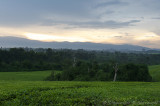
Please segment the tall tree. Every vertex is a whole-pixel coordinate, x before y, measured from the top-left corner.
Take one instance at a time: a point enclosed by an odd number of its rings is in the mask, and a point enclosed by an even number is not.
[[[118,64],[116,63],[114,67],[113,65],[113,67],[115,71],[115,73],[113,81],[115,82],[117,77],[118,68]]]

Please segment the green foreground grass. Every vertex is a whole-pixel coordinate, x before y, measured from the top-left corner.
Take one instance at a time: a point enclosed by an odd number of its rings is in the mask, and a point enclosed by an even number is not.
[[[153,79],[153,81],[157,81],[160,82],[160,65],[152,65],[154,66],[149,66],[149,72]]]
[[[10,106],[19,105],[29,105],[33,106],[50,105],[50,106],[55,105],[63,105],[61,106],[75,105],[120,105],[118,104],[125,105],[156,105],[160,104],[160,83],[158,82],[78,82],[70,81],[72,82],[62,81],[58,81],[60,82],[54,81],[50,82],[46,81],[0,81],[0,105],[12,105]]]
[[[0,72],[0,80],[9,81],[42,81],[48,76],[51,74],[51,71],[33,71],[29,72]],[[60,71],[55,71],[57,73]]]
[[[17,106],[22,105],[41,106],[48,105],[46,106],[59,105],[63,106],[74,105],[82,106],[85,105],[103,105],[101,106],[111,105],[160,105],[160,82],[87,82],[65,81],[43,81],[49,74],[50,76],[51,71],[37,71],[33,72],[0,72],[0,106]],[[160,73],[159,68],[160,70],[160,66],[156,65],[158,66],[151,66],[149,67],[150,73],[154,80],[156,81],[160,81],[159,78]],[[58,71],[55,72],[58,73]]]
[[[8,80],[11,81],[9,80],[16,81],[42,81],[48,76],[51,74],[51,71],[33,71],[31,72],[0,72],[0,80],[6,80],[4,81]],[[152,65],[154,66],[149,66],[149,72],[153,79],[153,81],[157,81],[160,82],[160,65]],[[56,71],[54,72],[58,73],[61,71]]]

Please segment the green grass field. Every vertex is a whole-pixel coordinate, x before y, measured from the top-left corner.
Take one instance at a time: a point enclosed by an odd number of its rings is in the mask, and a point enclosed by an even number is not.
[[[51,74],[51,71],[34,71],[30,72],[0,72],[0,80],[9,81],[42,81],[48,76]],[[61,71],[55,71],[55,73],[59,73]]]
[[[51,71],[35,71],[31,72],[0,72],[0,80],[4,80],[7,81],[5,80],[14,81],[41,81],[45,79],[46,77],[50,75]]]
[[[149,66],[149,70],[151,77],[152,75],[153,81],[157,81],[160,82],[160,65],[152,65],[154,66]]]
[[[35,71],[31,72],[0,72],[0,80],[8,80],[23,81],[41,81],[45,79],[46,77],[50,75],[51,71]],[[154,66],[149,66],[149,71],[153,79],[153,81],[160,81],[160,65],[152,65]],[[54,71],[57,73],[60,71]]]
[[[101,106],[110,105],[120,105],[118,104],[125,105],[156,105],[160,104],[160,83],[158,82],[114,82],[73,82],[75,81],[68,82],[62,81],[58,82],[54,81],[49,82],[47,81],[0,81],[0,105],[8,106],[8,105],[12,106],[27,105],[35,106],[50,105],[60,105],[64,106],[75,105],[81,106],[88,105],[103,105]]]
[[[17,106],[21,105],[21,106],[25,105],[36,106],[44,106],[42,105],[50,106],[55,105],[62,106],[77,105],[77,106],[94,105],[99,106],[114,105],[160,105],[160,82],[88,82],[66,81],[43,81],[49,74],[50,76],[51,71],[38,71],[34,72],[0,72],[0,106]],[[149,68],[151,74],[153,78],[158,81],[157,77],[158,78],[160,66],[150,66]],[[55,72],[58,73],[58,71]]]

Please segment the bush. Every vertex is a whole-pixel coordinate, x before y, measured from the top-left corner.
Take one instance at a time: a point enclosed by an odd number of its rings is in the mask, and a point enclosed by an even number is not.
[[[55,79],[55,71],[52,71],[50,76],[49,76],[46,78],[44,79],[47,81],[54,81]]]

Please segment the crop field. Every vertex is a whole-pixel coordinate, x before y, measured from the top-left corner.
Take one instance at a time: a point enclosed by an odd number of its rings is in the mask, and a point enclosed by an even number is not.
[[[67,81],[43,81],[49,74],[50,76],[51,71],[36,71],[34,72],[0,72],[0,106],[15,106],[20,105],[41,106],[45,105],[49,106],[56,105],[64,106],[73,105],[81,106],[88,105],[104,106],[109,105],[160,105],[160,82],[103,82],[97,81],[89,82]],[[149,68],[151,74],[153,78],[158,81],[157,76],[159,73],[160,66],[150,66]],[[56,71],[57,74],[60,71]]]
[[[10,81],[42,81],[48,76],[51,74],[51,71],[33,71],[31,72],[0,72],[0,80],[4,80],[7,81],[5,80]],[[55,71],[55,73],[59,73],[61,71]]]
[[[124,105],[156,105],[160,104],[160,83],[158,82],[79,82],[59,81],[60,82],[52,81],[50,82],[46,81],[0,81],[0,105],[29,105],[33,106],[44,105],[60,105],[64,106],[69,105],[117,105],[119,104]]]
[[[153,81],[160,81],[160,65],[152,65],[154,66],[149,66],[149,70],[151,77],[152,75]]]
[[[49,70],[47,71],[40,71],[24,72],[0,72],[0,80],[4,80],[7,81],[5,80],[24,81],[43,81],[45,78],[51,74],[51,71]],[[160,65],[151,65],[153,66],[149,66],[149,70],[151,77],[152,75],[153,81],[158,81],[159,83],[160,79]],[[61,72],[59,71],[55,71],[55,74]]]

